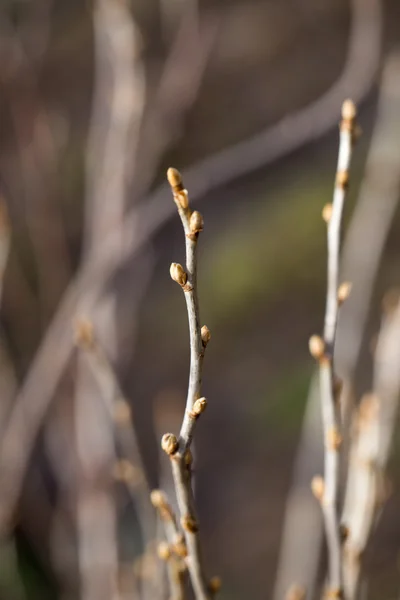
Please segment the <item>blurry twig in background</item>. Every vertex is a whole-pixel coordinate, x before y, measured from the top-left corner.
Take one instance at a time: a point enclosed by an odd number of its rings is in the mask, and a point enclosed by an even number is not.
[[[175,24],[175,36],[164,64],[154,96],[149,102],[149,106],[145,113],[141,137],[140,153],[135,173],[140,173],[140,177],[136,177],[133,182],[133,195],[135,200],[141,200],[151,187],[164,154],[169,147],[176,143],[183,130],[185,117],[196,100],[217,34],[220,17],[213,13],[198,20],[196,0],[186,0],[182,5],[182,14]]]
[[[145,98],[144,67],[140,51],[139,33],[127,4],[112,0],[97,0],[93,10],[95,49],[95,81],[92,112],[87,155],[87,197],[85,205],[84,261],[97,253],[110,228],[120,232],[119,243],[122,248],[133,231],[121,230],[125,212],[128,175],[138,147],[140,126],[144,110]],[[109,417],[109,406],[100,403],[97,386],[99,374],[88,370],[88,358],[79,354],[76,387],[76,427],[81,476],[77,483],[77,528],[82,594],[83,600],[108,599],[118,594],[118,574],[117,517],[111,474],[112,467],[115,462],[114,433],[113,421]],[[120,358],[118,339],[117,310],[118,289],[115,284],[89,313],[105,351],[116,361]]]
[[[184,584],[184,579],[186,568],[185,560],[187,556],[187,548],[185,542],[184,537],[180,532],[176,521],[176,517],[165,493],[160,490],[153,490],[151,494],[151,502],[158,512],[159,517],[164,527],[164,536],[167,542],[161,542],[158,549],[159,557],[167,562],[168,577],[170,596],[171,600],[184,600],[185,595]]]
[[[373,393],[364,396],[354,416],[354,438],[351,449],[345,501],[342,520],[347,532],[344,548],[343,565],[346,600],[354,600],[357,596],[358,587],[360,582],[361,560],[369,538],[388,493],[388,485],[385,476],[385,470],[391,446],[398,408],[400,385],[400,301],[396,306],[386,306],[388,314],[384,315],[375,353],[373,385]]]
[[[114,423],[116,440],[122,459],[119,464],[122,468],[118,470],[117,478],[125,483],[132,497],[133,503],[138,513],[140,526],[144,528],[143,539],[148,542],[154,537],[154,531],[151,527],[149,532],[145,528],[151,526],[152,518],[148,499],[150,489],[148,485],[146,475],[137,441],[133,422],[131,408],[121,389],[112,366],[96,338],[90,323],[85,323],[85,330],[87,334],[84,339],[79,340],[84,358],[100,390],[110,420],[110,424]]]

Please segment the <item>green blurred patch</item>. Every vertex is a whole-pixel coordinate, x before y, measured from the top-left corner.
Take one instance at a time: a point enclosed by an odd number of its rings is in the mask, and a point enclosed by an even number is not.
[[[252,204],[251,209],[237,222],[229,223],[204,253],[200,285],[202,290],[207,290],[202,296],[202,307],[205,313],[212,312],[214,319],[239,315],[262,298],[264,302],[278,298],[293,284],[308,284],[320,281],[325,261],[325,227],[321,217],[322,208],[332,194],[332,173],[323,177],[310,179],[304,175],[291,180],[290,184],[274,192],[274,201],[266,195]]]
[[[258,421],[264,430],[266,424],[284,434],[291,434],[298,429],[302,420],[304,412],[313,370],[313,364],[295,366],[291,369],[283,371],[266,393],[260,395],[259,401],[256,405],[256,409],[255,420]]]

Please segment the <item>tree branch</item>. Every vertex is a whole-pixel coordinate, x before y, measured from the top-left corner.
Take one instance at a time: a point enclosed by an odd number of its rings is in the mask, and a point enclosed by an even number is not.
[[[190,372],[186,408],[178,441],[173,434],[165,434],[162,439],[162,447],[170,457],[181,523],[184,533],[188,553],[187,562],[196,600],[211,600],[211,595],[205,574],[198,530],[199,528],[191,484],[191,460],[190,446],[196,421],[206,407],[206,399],[200,397],[201,389],[202,367],[205,347],[210,338],[210,333],[207,327],[201,328],[197,292],[197,243],[199,234],[203,228],[203,217],[196,211],[192,212],[189,207],[188,194],[183,186],[180,174],[174,169],[169,169],[168,178],[183,226],[186,240],[186,271],[178,263],[172,263],[170,271],[171,276],[183,289],[187,306],[190,337]]]
[[[343,593],[341,560],[342,550],[339,522],[338,504],[339,482],[339,453],[341,439],[337,393],[335,389],[333,357],[339,304],[347,298],[350,289],[348,284],[339,285],[340,238],[342,217],[349,177],[349,172],[355,133],[356,109],[354,103],[348,100],[343,103],[340,130],[340,143],[335,186],[332,205],[325,206],[323,214],[328,223],[328,272],[327,297],[323,339],[314,335],[310,340],[310,352],[319,363],[320,375],[320,390],[325,451],[324,460],[324,480],[314,479],[314,491],[321,501],[328,551],[328,583],[327,598],[342,598]]]

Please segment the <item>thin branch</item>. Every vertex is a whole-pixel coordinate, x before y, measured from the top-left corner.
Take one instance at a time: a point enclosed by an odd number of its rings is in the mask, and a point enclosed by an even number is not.
[[[201,391],[202,368],[205,348],[210,338],[210,333],[206,325],[201,329],[197,292],[197,243],[199,234],[203,228],[203,219],[200,213],[190,211],[187,192],[183,187],[180,173],[174,169],[169,169],[168,178],[183,226],[186,240],[186,272],[180,264],[172,263],[170,271],[171,276],[183,289],[187,306],[190,337],[190,372],[186,408],[178,441],[173,434],[165,434],[162,439],[162,447],[170,457],[179,511],[188,553],[187,562],[196,600],[211,600],[211,595],[205,574],[198,530],[199,530],[191,483],[191,459],[190,446],[196,421],[206,407],[206,399],[200,397]]]
[[[323,482],[317,478],[313,483],[318,485],[324,521],[328,553],[328,587],[327,594],[329,598],[342,598],[343,591],[341,562],[342,548],[339,523],[338,505],[339,483],[339,452],[341,440],[338,405],[335,388],[333,358],[339,305],[349,294],[349,284],[339,285],[340,238],[342,217],[349,177],[349,171],[355,132],[356,107],[350,100],[343,102],[340,130],[340,143],[335,186],[332,205],[328,205],[324,211],[324,216],[328,223],[328,272],[327,295],[323,340],[316,335],[310,339],[310,353],[319,361],[320,377],[320,390],[325,451],[324,458],[324,478]]]
[[[81,319],[77,325],[77,334],[76,339],[86,363],[94,377],[101,391],[103,401],[111,422],[115,422],[115,433],[124,460],[117,463],[115,473],[118,479],[124,481],[140,516],[140,523],[143,530],[144,541],[149,541],[153,535],[145,530],[152,520],[148,504],[149,486],[146,477],[146,473],[132,420],[132,412],[129,404],[120,386],[114,370],[106,354],[96,336],[91,323]]]

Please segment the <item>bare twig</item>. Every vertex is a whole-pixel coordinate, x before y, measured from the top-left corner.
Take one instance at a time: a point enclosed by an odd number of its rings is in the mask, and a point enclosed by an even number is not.
[[[190,337],[190,372],[186,408],[178,441],[173,434],[165,434],[162,439],[162,446],[166,453],[170,456],[178,505],[188,553],[187,562],[196,600],[210,600],[211,596],[205,575],[198,531],[199,527],[195,509],[191,483],[191,459],[190,446],[196,421],[206,407],[206,399],[200,397],[201,391],[202,366],[205,348],[210,338],[210,333],[206,325],[201,329],[197,293],[197,242],[199,234],[203,228],[203,217],[196,211],[192,212],[189,207],[187,191],[183,187],[180,173],[174,169],[169,169],[168,178],[183,226],[186,240],[186,272],[180,264],[172,263],[170,271],[171,276],[183,289],[187,306]]]
[[[111,422],[115,422],[115,433],[123,458],[117,465],[116,474],[118,479],[124,481],[132,497],[133,502],[138,510],[144,541],[149,541],[153,533],[145,532],[152,520],[152,516],[149,510],[148,499],[149,489],[146,474],[132,421],[132,410],[119,384],[113,368],[105,352],[96,337],[91,323],[82,319],[78,322],[77,335],[77,341],[83,353],[84,358],[101,391],[103,400]]]
[[[339,479],[339,452],[341,440],[338,405],[335,388],[333,358],[339,304],[347,298],[350,287],[346,284],[339,285],[340,234],[343,210],[349,178],[349,171],[355,132],[355,122],[356,110],[353,101],[344,101],[342,109],[342,119],[340,127],[340,143],[336,178],[333,201],[324,212],[325,217],[328,222],[328,273],[327,296],[323,339],[314,335],[310,340],[310,352],[319,363],[320,373],[320,387],[325,455],[323,488],[320,494],[328,551],[328,589],[327,594],[329,598],[342,598],[342,571],[341,564],[342,546],[340,536],[338,505]]]
[[[387,484],[384,473],[390,450],[398,409],[400,386],[400,301],[397,305],[389,308],[389,312],[384,316],[375,354],[373,385],[373,393],[364,397],[355,416],[354,438],[351,450],[345,501],[342,518],[347,532],[343,556],[343,564],[345,596],[348,600],[356,598],[359,585],[362,555],[365,549],[373,527],[376,523],[381,508],[387,496]]]

